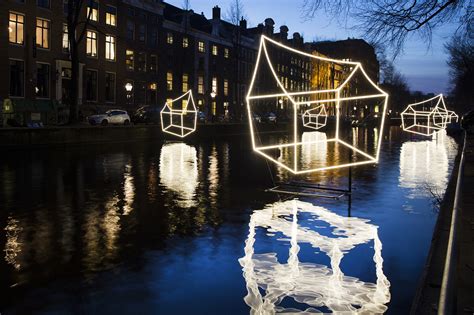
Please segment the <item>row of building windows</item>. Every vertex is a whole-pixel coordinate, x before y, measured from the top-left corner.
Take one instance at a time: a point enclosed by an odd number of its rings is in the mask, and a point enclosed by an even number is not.
[[[9,95],[15,97],[24,97],[25,69],[24,61],[11,59],[9,62],[10,70],[10,88]],[[39,98],[50,98],[50,78],[51,76],[50,65],[45,63],[36,63],[36,78],[35,95]],[[85,97],[87,101],[97,101],[97,93],[98,71],[91,69],[84,70],[85,86]],[[109,72],[105,72],[105,98],[106,102],[115,102],[115,96],[116,80],[115,73]],[[166,83],[167,91],[173,91],[173,73],[169,71],[166,76]],[[189,89],[189,74],[182,74],[182,92],[187,92]],[[198,76],[198,94],[204,94],[204,76]],[[229,90],[229,83],[227,79],[223,80],[223,90],[224,96],[228,96]],[[212,92],[217,93],[217,77],[212,77]],[[156,91],[158,86],[153,82],[149,89]]]

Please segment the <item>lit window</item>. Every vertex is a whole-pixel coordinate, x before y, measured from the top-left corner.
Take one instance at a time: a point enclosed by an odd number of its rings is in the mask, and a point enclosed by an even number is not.
[[[187,99],[183,99],[182,102],[182,110],[186,110],[187,105],[188,103]],[[183,113],[186,114],[186,112]]]
[[[204,80],[203,76],[199,76],[198,79],[198,93],[200,94],[204,94]]]
[[[133,71],[134,69],[134,51],[130,50],[126,50],[126,69],[130,71]]]
[[[88,18],[92,21],[98,21],[98,2],[94,0],[89,0],[88,3],[86,14],[87,18]]]
[[[205,46],[203,41],[199,41],[198,44],[198,51],[201,52],[205,52]]]
[[[226,79],[224,79],[224,96],[228,96],[228,80]]]
[[[224,50],[224,58],[229,58],[229,50],[230,49],[226,48]]]
[[[173,34],[170,32],[168,32],[167,35],[167,43],[169,44],[173,44]]]
[[[89,57],[97,57],[97,32],[87,30],[86,41],[86,55]]]
[[[67,24],[63,24],[62,41],[62,50],[65,52],[69,52],[69,47],[70,43],[69,42],[68,29]]]
[[[183,37],[183,48],[187,48],[189,45],[188,37]]]
[[[212,112],[212,115],[215,116],[216,114],[216,106],[217,108],[216,103],[214,100],[212,103],[212,110],[211,108]]]
[[[10,70],[9,81],[10,86],[9,87],[9,95],[16,97],[24,97],[24,61],[16,60],[10,60],[9,63]]]
[[[115,61],[116,57],[116,46],[115,37],[111,35],[106,35],[105,44],[106,45],[105,50],[105,57],[106,59],[111,61]]]
[[[188,74],[183,74],[182,79],[182,92],[187,92],[189,88],[189,78]]]
[[[107,25],[116,26],[116,20],[117,10],[115,7],[107,5],[106,8],[106,23]]]
[[[172,72],[167,72],[167,89],[168,91],[172,91],[173,89],[173,76]]]
[[[212,92],[216,93],[217,95],[217,77],[213,77],[212,80]]]
[[[18,44],[22,45],[24,41],[24,15],[19,14],[15,13],[10,13],[9,16],[9,42],[11,43]]]
[[[106,102],[115,102],[115,95],[116,81],[116,77],[115,73],[107,72],[105,74],[105,98]]]
[[[218,54],[218,47],[215,45],[213,45],[212,48],[212,54],[215,56],[219,55]]]
[[[41,48],[48,49],[49,49],[49,40],[50,26],[50,22],[47,20],[39,18],[37,18],[36,21],[36,46]]]
[[[36,88],[35,86],[36,95],[37,97],[42,98],[48,98],[49,96],[50,84],[50,66],[49,64],[37,63]]]

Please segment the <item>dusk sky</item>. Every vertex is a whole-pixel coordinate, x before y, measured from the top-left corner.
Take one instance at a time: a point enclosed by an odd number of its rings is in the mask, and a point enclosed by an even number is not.
[[[403,54],[396,59],[395,63],[396,69],[405,76],[412,91],[419,90],[425,92],[446,93],[449,88],[448,66],[446,65],[447,55],[444,48],[444,43],[448,41],[454,31],[454,26],[446,26],[434,32],[432,46],[428,47],[420,38],[413,36],[407,41]],[[361,37],[359,33],[351,29],[351,24],[349,20],[346,28],[322,13],[310,21],[304,21],[301,17],[301,10],[302,0],[269,0],[247,1],[243,0],[244,12],[248,19],[250,26],[255,26],[269,16],[275,20],[275,31],[279,30],[280,25],[288,25],[290,34],[300,32],[307,42],[316,39],[326,40],[343,39],[349,37]],[[231,0],[191,0],[191,8],[197,13],[203,12],[207,18],[212,18],[212,7],[217,4],[221,7],[224,16],[228,10]],[[166,0],[177,7],[183,7],[183,0]]]

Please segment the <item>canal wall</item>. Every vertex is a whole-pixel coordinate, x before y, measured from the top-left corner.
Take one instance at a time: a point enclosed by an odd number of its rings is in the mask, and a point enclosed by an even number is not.
[[[458,176],[460,159],[462,151],[462,141],[457,139],[460,146],[445,194],[441,203],[437,221],[434,230],[429,253],[426,262],[411,309],[410,314],[436,314],[437,310],[447,251],[454,200],[456,192],[456,184]],[[474,294],[472,290],[473,280],[473,269],[469,275],[467,270],[461,271],[461,279],[469,279],[470,289],[463,288],[457,292],[457,299],[465,301],[471,299]],[[472,158],[466,160],[464,176],[470,172],[472,178],[472,182],[474,182],[474,156],[472,148],[474,147],[474,135],[468,135],[467,146],[471,148],[470,150]],[[464,250],[467,253],[472,253],[474,246],[474,230],[466,228],[460,238],[470,240],[469,246],[473,246],[470,251]],[[472,217],[474,198],[472,191],[468,191],[472,195],[468,198],[472,205],[463,208],[464,215],[470,215],[473,223]],[[465,225],[469,222],[461,220],[461,224]],[[457,310],[462,312],[463,306]],[[474,256],[471,254],[471,263]],[[469,187],[466,182],[464,187]]]
[[[53,145],[94,144],[147,141],[161,139],[179,139],[178,137],[164,133],[163,132],[160,125],[107,126],[100,126],[78,125],[76,126],[33,128],[4,128],[0,129],[0,147],[4,149],[8,148],[38,146]],[[198,125],[196,132],[191,134],[186,138],[191,140],[199,137],[200,139],[221,137],[244,136],[248,136],[250,132],[248,124],[242,123],[228,123],[226,124],[206,124]],[[263,124],[259,125],[260,132],[267,133],[281,133],[288,132],[289,125],[280,123],[278,124]]]

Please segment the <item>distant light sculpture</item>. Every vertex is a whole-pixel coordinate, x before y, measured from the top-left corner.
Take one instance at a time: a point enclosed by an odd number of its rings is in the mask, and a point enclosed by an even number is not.
[[[191,90],[188,90],[186,93],[171,101],[167,101],[160,113],[162,131],[179,137],[183,138],[192,133],[196,130],[197,122],[197,109],[195,105]],[[176,103],[181,100],[183,102],[179,109],[173,108],[173,103]]]
[[[444,100],[443,95],[441,94],[426,100],[408,105],[406,109],[401,114],[403,131],[426,136],[431,136],[438,131],[446,128],[446,126],[454,120],[458,122],[458,115],[453,111],[447,110]],[[435,106],[429,106],[435,103]]]
[[[376,144],[375,154],[369,154],[343,140],[339,132],[340,124],[341,108],[352,101],[367,102],[377,100],[382,103],[383,113],[378,131],[381,135],[384,124],[388,98],[388,94],[381,89],[370,79],[359,62],[345,61],[327,58],[306,53],[284,45],[272,39],[262,35],[255,67],[246,99],[252,144],[254,151],[292,173],[299,174],[364,164],[378,163],[382,138],[380,136]],[[327,62],[336,64],[345,70],[348,75],[344,80],[333,83],[338,85],[331,89],[302,91],[297,88],[289,91],[287,81],[277,75],[269,51],[269,47],[275,47],[315,62]],[[357,162],[348,161],[323,167],[309,168],[301,168],[298,164],[300,152],[305,145],[312,144],[299,140],[300,134],[298,119],[299,112],[309,105],[318,107],[308,109],[302,114],[303,124],[307,128],[319,129],[325,125],[327,121],[326,107],[333,107],[336,118],[336,128],[335,137],[326,140],[334,147],[342,146],[358,155]],[[293,126],[291,135],[288,143],[271,142],[267,144],[263,144],[258,129],[259,119],[254,118],[262,116],[256,109],[278,103],[270,100],[284,98],[293,106],[290,121]],[[365,81],[375,94],[348,96],[349,85],[353,85],[355,76],[360,77],[359,82]],[[283,161],[273,156],[273,151],[287,149],[292,150],[290,159]],[[256,83],[257,76],[274,89],[263,93],[260,84]],[[271,74],[266,76],[259,74],[260,67],[265,67]],[[259,102],[264,103],[261,107]],[[321,107],[321,103],[326,105]]]
[[[321,105],[317,106],[316,108],[310,109],[305,111],[302,116],[303,122],[303,124],[305,127],[317,130],[327,125],[327,112],[324,104]]]
[[[251,314],[264,314],[287,313],[296,314],[321,313],[321,308],[326,308],[335,313],[354,314],[383,314],[387,309],[386,304],[391,300],[390,284],[383,271],[382,244],[378,236],[378,227],[365,220],[354,217],[342,217],[322,207],[295,200],[273,203],[261,210],[254,211],[250,218],[249,232],[244,249],[245,256],[239,259],[248,292],[244,300],[251,309]],[[345,255],[357,246],[373,242],[373,252],[372,260],[375,264],[376,283],[365,282],[352,276],[346,276],[341,269],[340,264]],[[278,241],[289,242],[288,257],[286,263],[280,259],[275,252],[255,253],[255,246],[258,234],[257,229],[267,231],[266,237],[276,237]],[[300,244],[311,247],[327,255],[330,261],[328,266],[307,261],[309,257],[305,255],[305,262],[300,262],[298,255],[300,248]],[[332,232],[332,237],[323,232],[318,234],[318,230],[299,223],[299,213],[305,213],[301,216],[312,221],[326,222]],[[291,298],[307,309],[286,308],[279,304],[286,298]]]

